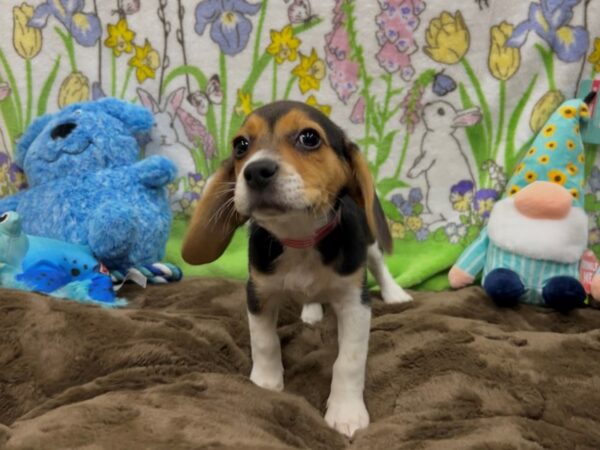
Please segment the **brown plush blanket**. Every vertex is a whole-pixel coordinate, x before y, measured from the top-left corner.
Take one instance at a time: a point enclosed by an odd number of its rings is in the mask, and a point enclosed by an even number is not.
[[[247,380],[250,363],[243,283],[208,279],[190,279],[175,285],[126,290],[131,307],[113,311],[27,294],[2,291],[0,305],[0,447],[8,449],[133,449],[142,448],[175,449],[209,448],[254,449],[306,448],[315,449],[361,448],[366,449],[428,448],[549,449],[600,448],[600,311],[583,310],[564,316],[545,309],[523,306],[510,312],[496,309],[477,287],[454,293],[416,293],[414,303],[391,307],[374,298],[366,399],[373,424],[356,435],[352,443],[327,427],[322,417],[336,351],[335,322],[329,310],[323,323],[313,327],[299,322],[300,307],[290,304],[281,311],[279,332],[282,339],[286,386],[283,394],[258,389]]]

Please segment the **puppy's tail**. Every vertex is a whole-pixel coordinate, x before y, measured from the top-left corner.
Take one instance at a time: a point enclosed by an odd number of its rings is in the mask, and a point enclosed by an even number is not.
[[[389,228],[386,216],[380,201],[375,194],[373,205],[373,213],[375,221],[377,235],[376,237],[377,241],[383,250],[388,254],[392,253],[393,249],[393,240]]]

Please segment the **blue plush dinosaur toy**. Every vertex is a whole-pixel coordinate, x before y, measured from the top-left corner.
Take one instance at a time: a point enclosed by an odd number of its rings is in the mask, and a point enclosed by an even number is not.
[[[44,293],[56,297],[66,298],[88,303],[96,303],[109,308],[126,304],[124,300],[118,299],[115,294],[111,277],[102,270],[102,266],[87,247],[46,238],[25,235],[22,229],[20,216],[14,212],[8,212],[0,215],[0,286],[10,288]]]
[[[126,270],[135,266],[155,263],[162,260],[171,225],[171,217],[166,188],[167,184],[174,179],[176,168],[170,160],[161,156],[154,156],[140,160],[138,139],[151,130],[155,122],[151,112],[142,107],[112,98],[74,104],[56,113],[44,115],[35,120],[18,142],[15,161],[23,169],[30,188],[0,200],[0,213],[15,211],[20,215],[24,233],[89,246],[95,256],[111,270]]]

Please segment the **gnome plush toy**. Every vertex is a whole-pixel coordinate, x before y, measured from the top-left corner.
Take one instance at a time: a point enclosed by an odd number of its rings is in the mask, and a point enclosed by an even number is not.
[[[548,306],[564,312],[583,305],[587,295],[579,279],[581,258],[586,249],[588,237],[588,219],[583,207],[584,165],[585,157],[580,131],[581,121],[589,117],[588,100],[575,99],[566,101],[555,111],[541,130],[509,181],[504,195],[494,206],[487,225],[476,240],[464,251],[449,273],[449,283],[454,288],[460,288],[472,283],[481,271],[483,288],[498,306],[513,306],[520,302]],[[600,292],[600,277],[597,273],[592,280],[592,294],[595,298]]]

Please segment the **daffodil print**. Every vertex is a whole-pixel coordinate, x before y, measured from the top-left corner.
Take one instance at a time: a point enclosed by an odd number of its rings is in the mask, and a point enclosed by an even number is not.
[[[155,71],[160,67],[160,57],[158,52],[151,46],[150,42],[147,39],[142,47],[135,46],[135,55],[130,59],[128,64],[136,69],[136,77],[139,83],[143,83],[147,78],[155,78]]]
[[[299,81],[299,87],[302,95],[310,90],[319,90],[321,81],[325,77],[326,71],[326,67],[324,61],[318,57],[315,49],[313,48],[309,57],[300,53],[300,63],[292,70],[292,74],[298,77]]]
[[[252,104],[252,94],[243,92],[242,90],[238,90],[237,94],[238,96],[238,103],[235,109],[235,113],[239,115],[247,116],[251,113],[253,109]]]
[[[136,33],[129,29],[126,18],[122,18],[115,24],[107,24],[108,38],[104,41],[104,45],[112,50],[114,56],[118,57],[123,53],[131,53],[133,49],[133,43]]]
[[[322,112],[327,116],[331,115],[331,110],[332,110],[331,106],[322,104],[319,103],[314,95],[312,95],[307,98],[306,103],[307,104],[318,109]]]
[[[298,48],[302,42],[294,36],[292,25],[286,25],[281,31],[271,30],[271,41],[266,51],[273,56],[277,64],[282,64],[285,60],[293,62],[297,59]]]

